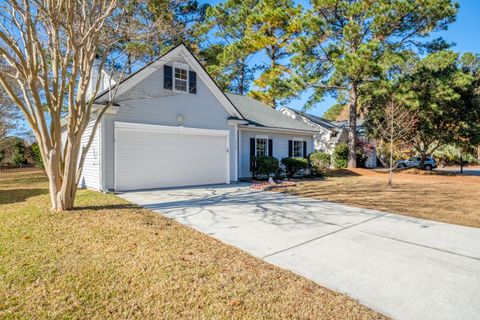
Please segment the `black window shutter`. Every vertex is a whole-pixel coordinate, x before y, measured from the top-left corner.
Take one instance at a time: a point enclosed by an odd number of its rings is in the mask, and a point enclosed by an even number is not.
[[[252,159],[255,155],[255,138],[250,138],[250,171],[254,170],[253,169],[253,159]]]
[[[288,157],[292,157],[293,153],[293,144],[292,140],[289,140],[288,143]]]
[[[173,70],[171,66],[165,65],[164,66],[164,89],[172,90],[173,88]]]
[[[270,139],[268,141],[268,156],[272,157],[273,155],[273,141],[274,140]]]
[[[305,141],[303,141],[303,157],[306,158],[307,158],[307,142]]]
[[[197,92],[197,81],[196,72],[192,71],[189,71],[189,93],[196,94]]]

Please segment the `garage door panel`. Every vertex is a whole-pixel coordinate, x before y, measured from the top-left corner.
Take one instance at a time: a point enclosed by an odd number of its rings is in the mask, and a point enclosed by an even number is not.
[[[117,190],[127,190],[170,187],[208,184],[225,183],[227,179],[227,137],[223,135],[216,135],[196,133],[190,134],[170,132],[144,131],[139,131],[120,129],[116,129],[115,134],[115,169],[115,182]]]

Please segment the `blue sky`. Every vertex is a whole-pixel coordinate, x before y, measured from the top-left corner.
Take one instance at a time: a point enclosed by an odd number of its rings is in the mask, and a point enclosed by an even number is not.
[[[480,53],[480,0],[459,0],[460,7],[457,16],[457,20],[449,26],[448,30],[443,31],[431,34],[432,38],[442,37],[449,42],[457,44],[451,49],[460,52],[469,52]],[[308,111],[311,113],[321,116],[331,105],[335,103],[335,100],[327,96],[323,101],[313,108]],[[290,102],[288,106],[297,109],[302,109],[308,97],[306,94],[299,99]],[[301,4],[305,7],[309,7],[309,0],[301,0],[297,2]],[[203,1],[213,5],[222,2],[221,0],[215,0],[213,1]]]

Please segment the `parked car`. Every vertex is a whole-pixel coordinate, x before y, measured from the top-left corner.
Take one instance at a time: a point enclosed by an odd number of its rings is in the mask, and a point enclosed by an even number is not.
[[[399,168],[408,168],[415,167],[419,168],[420,167],[421,157],[412,157],[407,160],[399,160],[396,165]],[[431,170],[437,167],[436,161],[433,158],[427,157],[423,165],[423,169],[427,170]]]

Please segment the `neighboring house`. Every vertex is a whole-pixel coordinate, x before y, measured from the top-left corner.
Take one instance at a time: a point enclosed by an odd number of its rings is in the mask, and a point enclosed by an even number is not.
[[[310,114],[285,107],[284,107],[279,111],[292,118],[300,121],[312,127],[316,130],[314,137],[314,146],[315,150],[332,154],[335,147],[339,142],[347,141],[348,137],[348,134],[344,128],[333,123],[327,120]]]
[[[179,45],[157,60],[119,82],[115,105],[109,109],[102,119],[86,159],[80,183],[82,187],[105,191],[112,190],[117,191],[224,183],[231,183],[251,176],[250,156],[270,155],[279,159],[290,156],[305,156],[313,151],[313,141],[314,129],[264,105],[249,97],[223,93],[201,65],[185,46]],[[97,95],[94,101],[98,111],[108,100],[108,89]],[[90,134],[97,110],[84,137]],[[92,74],[93,79],[99,78]]]
[[[332,154],[337,144],[342,143],[348,143],[348,133],[349,129],[348,125],[348,121],[342,121],[332,122],[317,116],[308,113],[295,110],[287,107],[283,107],[280,112],[313,128],[317,131],[314,136],[314,149],[317,151],[324,152]],[[366,152],[367,156],[366,167],[377,167],[377,158],[375,148],[369,148]],[[361,119],[357,119],[357,138],[361,141],[368,143],[368,139]]]

